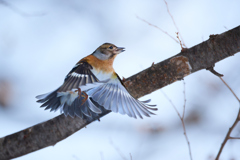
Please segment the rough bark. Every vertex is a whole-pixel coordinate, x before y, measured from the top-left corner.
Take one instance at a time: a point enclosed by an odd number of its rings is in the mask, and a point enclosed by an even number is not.
[[[210,35],[209,41],[208,40],[188,49],[183,49],[183,51],[176,55],[157,64],[151,66],[145,70],[126,79],[124,83],[129,91],[134,97],[139,98],[156,90],[183,78],[188,75],[197,71],[213,66],[217,62],[227,57],[231,56],[240,51],[240,26],[219,35]],[[40,123],[26,129],[10,135],[0,138],[0,159],[2,160],[14,158],[24,155],[48,146],[54,145],[58,142],[66,138],[95,120],[97,119],[89,120],[89,121],[76,118],[65,117],[63,114],[45,122]],[[107,111],[98,116],[100,118],[111,112]]]

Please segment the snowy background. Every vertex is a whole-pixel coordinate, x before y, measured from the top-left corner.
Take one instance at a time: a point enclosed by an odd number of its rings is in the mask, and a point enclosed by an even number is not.
[[[126,78],[150,66],[153,62],[157,63],[180,52],[180,45],[159,30],[136,18],[138,16],[168,32],[171,36],[176,37],[176,29],[168,13],[164,1],[154,0],[145,1],[141,0],[108,0],[104,1],[94,0],[87,1],[67,0],[0,0],[0,93],[4,92],[0,100],[0,137],[8,135],[59,115],[59,112],[51,113],[40,108],[34,96],[51,91],[61,85],[65,76],[78,60],[91,53],[100,45],[105,42],[111,42],[127,50],[117,57],[114,64],[115,69],[118,74]],[[118,114],[112,113],[102,118],[100,122],[95,122],[52,147],[48,147],[21,157],[17,160],[47,159],[70,160],[121,160],[125,159],[140,160],[155,160],[159,159],[180,160],[189,159],[189,154],[181,123],[175,111],[169,102],[164,96],[161,90],[168,95],[181,113],[184,102],[183,81],[179,81],[142,98],[144,100],[151,98],[153,104],[157,104],[159,109],[156,116],[142,120],[137,120]],[[218,77],[205,70],[201,70],[185,78],[186,88],[186,127],[194,160],[207,160],[215,157],[226,134],[236,117],[239,106],[238,102]],[[240,25],[240,0],[199,0],[195,1],[189,0],[168,0],[168,6],[180,31],[185,43],[189,48],[208,39],[210,34],[219,34]],[[224,79],[231,86],[238,96],[240,96],[240,53],[216,64],[215,69],[224,75]],[[236,140],[230,140],[225,147],[221,156],[221,160],[240,159],[240,142]],[[240,126],[236,126],[233,135],[240,136]]]

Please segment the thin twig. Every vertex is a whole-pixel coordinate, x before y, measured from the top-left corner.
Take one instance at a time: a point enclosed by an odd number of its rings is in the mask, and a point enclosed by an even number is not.
[[[184,42],[183,38],[179,30],[179,29],[176,24],[174,18],[171,13],[168,6],[167,2],[164,0],[165,3],[167,8],[167,11],[171,18],[174,24],[174,25],[177,30],[177,31],[179,34],[182,40],[183,46],[187,47]]]
[[[184,119],[185,114],[186,102],[186,91],[185,82],[183,79],[183,87],[185,88],[183,88],[184,102],[183,109],[182,118]]]
[[[240,139],[240,137],[229,137],[229,139]]]
[[[183,90],[184,95],[184,101],[183,112],[182,117],[176,107],[168,96],[161,90],[164,96],[166,97],[173,107],[181,121],[183,128],[184,134],[188,147],[189,152],[190,160],[192,160],[192,155],[190,143],[188,138],[185,125],[184,120],[185,113],[186,103],[186,96],[185,87],[185,83],[183,79],[184,91]]]
[[[223,27],[227,30],[230,30],[225,26]]]
[[[215,75],[219,77],[223,77],[225,75],[218,73],[218,72],[214,70],[214,67],[215,65],[212,66],[205,69],[208,70]]]
[[[181,51],[184,51],[184,48],[182,43],[179,37],[179,32],[176,32],[177,36],[177,38],[179,41],[181,47]]]
[[[188,145],[188,147],[190,159],[190,160],[194,159],[192,157],[191,149],[190,142],[188,138],[186,130],[185,125],[183,118],[181,120],[184,132],[184,134],[186,141]]]
[[[130,153],[130,160],[132,160],[132,156],[130,152],[129,155]]]
[[[222,81],[228,88],[232,93],[238,101],[240,104],[240,100],[235,93],[227,83],[220,77],[219,77]]]
[[[145,20],[136,15],[136,17],[149,25],[154,27],[158,29],[165,34],[174,40],[175,42],[179,44],[178,40],[176,39],[172,36],[168,34],[169,33],[165,31],[157,26],[152,24]]]
[[[224,147],[229,139],[240,139],[240,138],[231,137],[230,135],[235,127],[238,123],[240,121],[240,108],[239,110],[238,113],[238,114],[236,119],[233,124],[229,129],[229,130],[226,135],[224,139],[223,143],[222,143],[216,158],[216,160],[219,160],[219,158],[222,152]],[[218,76],[221,80],[228,88],[232,93],[239,103],[239,104],[240,105],[240,100],[235,93],[231,88],[221,77],[222,76]]]
[[[104,157],[103,152],[100,152],[100,154],[101,160],[104,160]]]
[[[184,89],[183,87],[184,91],[183,92],[184,96],[184,100],[183,113],[181,119],[180,117],[182,124],[183,128],[186,141],[187,141],[189,152],[190,160],[194,159],[192,157],[192,156],[190,144],[187,134],[185,125],[184,120],[185,113],[186,103],[186,93],[185,82],[183,79],[183,85]]]
[[[123,160],[127,160],[127,159],[117,146],[115,146],[115,145],[111,139],[110,138],[110,143],[120,156],[121,156]]]
[[[238,118],[240,114],[240,110],[239,109],[238,115],[232,126],[228,129],[230,130],[228,131],[222,144],[217,155],[216,160],[219,160],[219,158],[225,145],[230,138],[230,135],[233,130],[239,121],[239,118]]]
[[[182,118],[176,107],[171,100],[165,93],[165,92],[161,90],[161,91],[165,97],[167,100],[168,98],[169,103],[170,102],[177,114],[180,119]]]
[[[8,2],[7,2],[4,0],[0,0],[0,4],[1,4],[7,7],[18,14],[25,17],[38,16],[43,16],[47,14],[42,12],[36,13],[27,13],[21,10]]]

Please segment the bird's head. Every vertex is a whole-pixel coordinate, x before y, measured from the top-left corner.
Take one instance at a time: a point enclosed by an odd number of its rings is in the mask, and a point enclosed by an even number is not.
[[[106,60],[111,59],[117,57],[115,56],[122,52],[125,51],[123,47],[118,47],[113,44],[109,43],[104,43],[95,50],[92,55],[93,55],[99,59],[104,60]]]

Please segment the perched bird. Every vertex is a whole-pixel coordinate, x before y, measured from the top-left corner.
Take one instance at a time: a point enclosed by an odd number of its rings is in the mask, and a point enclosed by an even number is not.
[[[63,84],[58,88],[54,91],[49,93],[37,96],[38,102],[43,103],[40,107],[45,107],[45,109],[50,109],[50,111],[55,111],[60,108],[61,113],[63,112],[66,116],[71,115],[69,116],[73,117],[77,116],[81,118],[93,118],[101,114],[104,109],[113,111],[114,112],[118,112],[122,114],[126,114],[131,117],[137,118],[137,116],[143,119],[142,115],[149,117],[153,113],[149,110],[157,110],[157,108],[152,108],[157,105],[151,105],[145,104],[150,102],[150,100],[144,101],[140,101],[132,97],[129,93],[125,87],[123,83],[113,68],[113,62],[116,56],[121,52],[125,51],[123,47],[117,47],[113,44],[105,43],[97,48],[93,53],[86,57],[80,60],[66,76]]]

